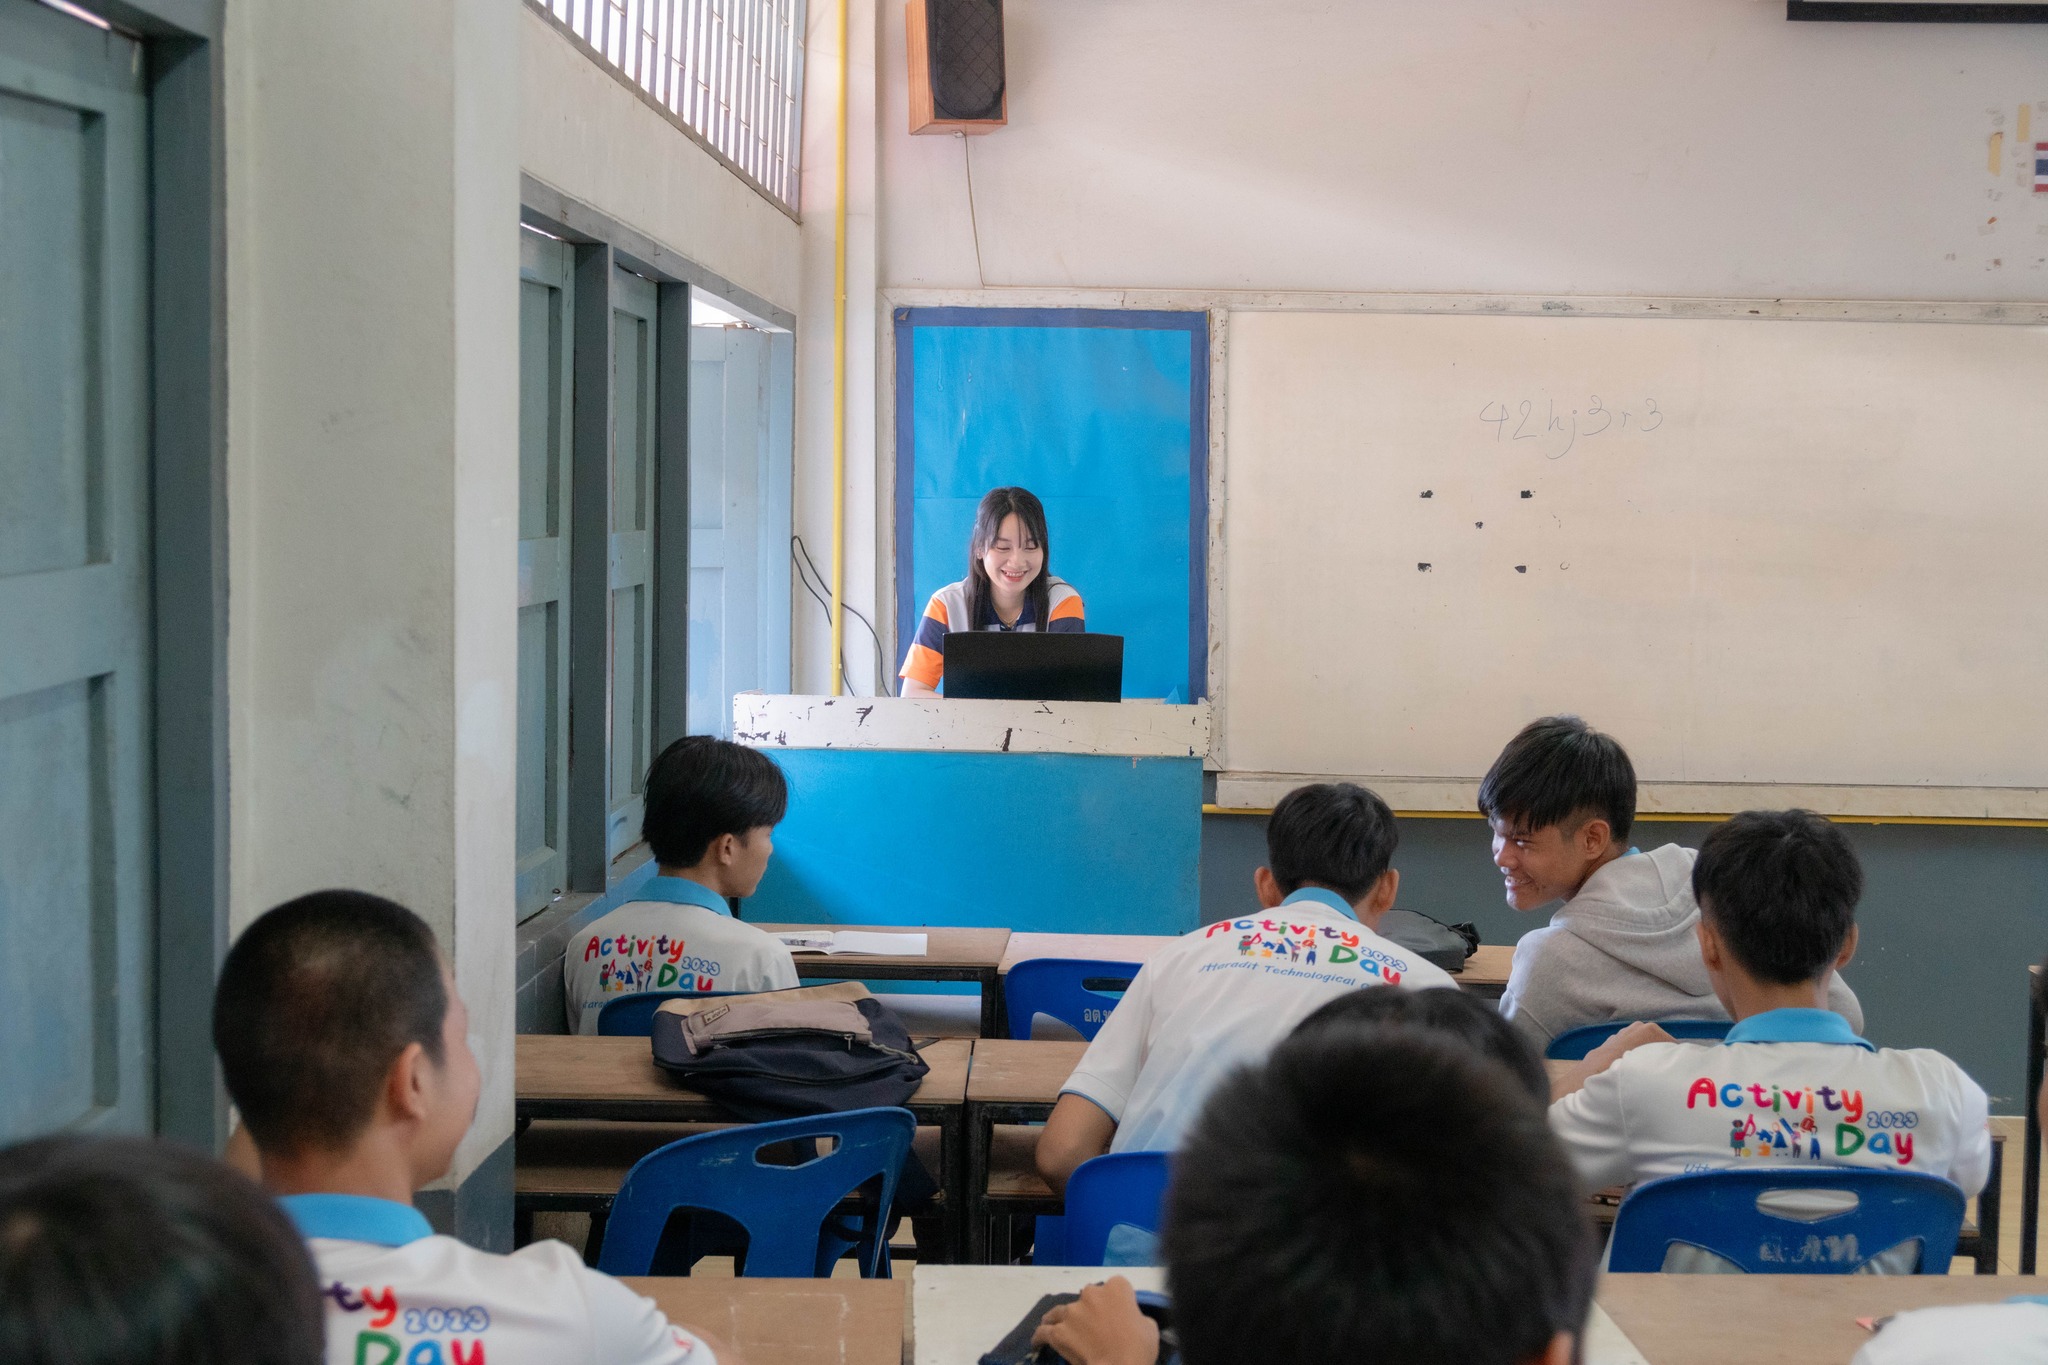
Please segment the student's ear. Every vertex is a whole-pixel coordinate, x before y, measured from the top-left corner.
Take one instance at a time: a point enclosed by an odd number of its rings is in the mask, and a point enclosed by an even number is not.
[[[1606,819],[1595,816],[1585,821],[1576,833],[1575,840],[1581,856],[1589,859],[1599,856],[1614,844],[1612,827]]]
[[[1270,910],[1279,906],[1286,899],[1269,867],[1261,866],[1255,870],[1254,877],[1256,895],[1262,908]]]
[[[1859,927],[1852,923],[1841,949],[1833,965],[1835,971],[1839,971],[1853,960],[1859,941]]]
[[[1714,972],[1721,968],[1723,948],[1717,934],[1702,914],[1696,922],[1696,934],[1700,948],[1702,960],[1709,971]]]
[[[1375,921],[1395,904],[1400,878],[1398,870],[1390,867],[1377,880],[1360,907],[1361,917],[1369,922]]]
[[[423,1044],[413,1041],[400,1053],[387,1074],[385,1089],[385,1099],[392,1116],[397,1119],[416,1122],[425,1119],[429,1110],[429,1079],[426,1074],[427,1061]]]
[[[733,833],[720,834],[713,842],[711,851],[718,866],[723,867],[731,866],[736,860],[739,849],[739,839]]]
[[[1561,1331],[1554,1335],[1547,1347],[1542,1353],[1531,1358],[1527,1365],[1574,1365],[1577,1360],[1577,1344],[1574,1334]]]

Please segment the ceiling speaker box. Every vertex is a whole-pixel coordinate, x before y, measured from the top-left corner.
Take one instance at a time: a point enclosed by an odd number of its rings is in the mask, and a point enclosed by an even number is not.
[[[984,133],[1005,124],[1007,112],[1002,10],[1002,0],[909,0],[906,11],[908,35],[910,133]]]

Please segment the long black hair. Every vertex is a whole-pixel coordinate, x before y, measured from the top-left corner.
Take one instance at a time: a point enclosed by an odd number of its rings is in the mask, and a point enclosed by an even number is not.
[[[964,629],[978,629],[993,616],[992,587],[982,561],[1008,515],[1016,515],[1027,539],[1034,540],[1045,554],[1040,572],[1025,588],[1025,602],[1031,619],[1039,631],[1045,631],[1049,625],[1051,569],[1049,535],[1043,506],[1036,496],[1022,487],[1000,487],[990,490],[980,501],[969,543],[969,568],[966,588],[969,619]]]

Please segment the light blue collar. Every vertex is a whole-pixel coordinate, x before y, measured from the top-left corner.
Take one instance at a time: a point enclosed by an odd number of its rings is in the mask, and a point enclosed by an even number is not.
[[[656,876],[649,879],[632,895],[633,900],[658,902],[701,907],[729,917],[732,913],[725,899],[709,888],[695,881],[680,877]]]
[[[1321,887],[1303,887],[1282,900],[1281,906],[1311,901],[1338,912],[1355,921],[1357,917],[1352,907],[1336,892]]]
[[[277,1201],[305,1238],[323,1238],[397,1247],[435,1234],[429,1221],[412,1206],[369,1196],[329,1193],[282,1196]]]
[[[1729,1044],[1745,1042],[1806,1042],[1856,1046],[1875,1052],[1875,1047],[1857,1035],[1844,1017],[1832,1011],[1813,1008],[1780,1008],[1752,1016],[1732,1025],[1724,1041]]]

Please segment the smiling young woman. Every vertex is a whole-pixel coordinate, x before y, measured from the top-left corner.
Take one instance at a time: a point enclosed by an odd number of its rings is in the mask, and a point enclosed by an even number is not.
[[[1085,632],[1084,608],[1079,591],[1050,572],[1049,536],[1043,506],[1035,495],[1018,486],[993,489],[981,499],[970,540],[968,576],[933,593],[900,672],[902,696],[934,696],[943,680],[943,642],[950,630],[1048,631],[1058,633]]]

